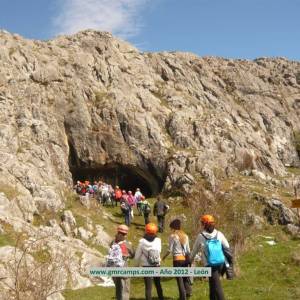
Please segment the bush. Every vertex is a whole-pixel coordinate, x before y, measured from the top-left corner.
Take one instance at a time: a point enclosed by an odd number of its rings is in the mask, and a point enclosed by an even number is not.
[[[199,220],[202,215],[207,214],[211,214],[216,218],[217,226],[224,232],[228,239],[236,257],[245,250],[245,244],[246,240],[252,233],[252,227],[247,222],[247,218],[250,205],[245,198],[228,199],[225,193],[219,192],[212,194],[200,186],[200,187],[185,199],[186,205],[194,212],[193,229],[193,234],[198,234],[200,224]]]
[[[5,277],[0,278],[2,284],[6,289],[7,299],[18,300],[26,299],[35,300],[45,300],[51,295],[61,292],[65,288],[64,279],[68,275],[69,269],[68,265],[71,259],[67,253],[63,253],[60,251],[50,254],[47,245],[47,237],[35,240],[24,240],[24,236],[20,235],[17,240],[14,252],[7,260]]]

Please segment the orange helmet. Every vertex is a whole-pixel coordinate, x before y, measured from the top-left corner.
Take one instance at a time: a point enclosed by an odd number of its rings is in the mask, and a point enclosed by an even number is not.
[[[215,222],[215,220],[213,216],[211,215],[203,215],[200,220],[202,220],[200,221],[204,224],[214,224]]]
[[[122,224],[123,225],[119,225],[117,228],[117,232],[121,233],[126,234],[128,233],[129,229],[127,226]]]
[[[150,235],[156,235],[157,231],[158,231],[158,228],[156,224],[152,223],[148,223],[145,227],[145,232]]]

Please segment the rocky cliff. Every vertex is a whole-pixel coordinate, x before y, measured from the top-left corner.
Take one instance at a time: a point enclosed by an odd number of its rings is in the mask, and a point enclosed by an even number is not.
[[[150,194],[174,187],[186,187],[194,182],[194,177],[208,170],[229,173],[246,169],[258,169],[275,174],[284,174],[286,165],[299,167],[299,154],[296,150],[294,136],[300,130],[300,63],[282,59],[232,60],[208,57],[201,58],[189,53],[142,53],[127,43],[112,37],[109,33],[85,31],[72,36],[62,36],[50,41],[33,41],[2,31],[0,35],[0,54],[1,164],[1,185],[15,186],[20,211],[29,218],[34,209],[51,207],[55,209],[61,205],[60,188],[72,184],[72,179],[104,177],[108,180],[114,178],[130,186],[133,177]]]
[[[118,183],[128,189],[140,186],[147,195],[154,195],[162,191],[179,190],[187,192],[199,177],[204,177],[213,185],[214,176],[228,176],[244,170],[257,170],[270,175],[285,175],[286,166],[299,166],[300,122],[300,63],[280,58],[274,59],[260,58],[253,61],[203,57],[199,57],[190,53],[142,53],[129,44],[113,37],[108,32],[84,31],[72,36],[62,36],[50,41],[39,41],[29,40],[0,30],[0,193],[0,220],[13,226],[15,230],[24,230],[34,236],[36,230],[31,225],[34,215],[40,215],[47,211],[57,212],[65,207],[65,192],[76,179],[103,179],[114,184]],[[86,246],[67,240],[88,252]],[[51,227],[55,231],[62,229],[55,224]]]

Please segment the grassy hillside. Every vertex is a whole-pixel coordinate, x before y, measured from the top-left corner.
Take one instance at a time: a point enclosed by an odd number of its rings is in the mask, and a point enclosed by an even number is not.
[[[223,280],[226,299],[246,300],[255,299],[261,300],[274,299],[300,299],[300,268],[292,259],[295,253],[300,253],[300,241],[292,239],[284,233],[279,226],[264,225],[260,230],[249,229],[245,234],[245,242],[237,260],[238,277],[232,281]],[[247,178],[240,178],[240,188],[236,187],[234,181],[223,182],[222,190],[231,190],[235,185],[235,200],[230,205],[241,212],[254,211],[259,214],[260,209],[248,196],[250,192],[273,193],[259,183],[252,181],[250,185]],[[103,225],[113,238],[116,226],[124,221],[119,208],[105,208],[97,207],[91,211],[84,208],[74,200],[69,202],[69,208],[73,210],[78,221],[87,213],[94,221]],[[191,238],[192,244],[195,238],[195,217],[197,213],[183,202],[173,201],[167,219],[166,225],[176,216],[180,215],[185,219],[184,228]],[[83,300],[114,299],[114,288],[91,287],[86,289],[71,291],[65,291],[64,295],[67,300]],[[136,246],[143,233],[143,218],[135,215],[128,238]],[[208,281],[198,279],[194,281],[192,299],[208,299]],[[167,278],[162,283],[166,299],[178,299],[178,292],[175,279]],[[142,279],[131,279],[131,299],[144,299],[144,287]],[[234,224],[229,219],[227,224],[219,224],[220,229],[231,239]],[[167,248],[168,226],[166,226],[167,230],[162,235],[163,249]],[[284,194],[286,203],[293,195],[288,191],[280,190],[278,194]],[[163,265],[172,266],[171,257]],[[276,244],[272,246],[267,243],[268,240],[275,240]],[[215,210],[220,214],[221,208]],[[153,293],[155,299],[156,293],[154,288]],[[242,189],[247,184],[247,190]],[[152,205],[155,199],[150,199]],[[156,221],[152,215],[151,220]],[[223,218],[228,214],[224,213]],[[223,208],[225,210],[230,208]]]

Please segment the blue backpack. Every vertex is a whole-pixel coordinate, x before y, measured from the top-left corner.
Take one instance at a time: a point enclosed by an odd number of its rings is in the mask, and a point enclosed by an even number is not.
[[[202,233],[201,233],[204,238],[205,238],[206,242],[207,264],[209,267],[222,265],[223,264],[225,263],[225,257],[224,255],[221,241],[217,239],[218,233],[218,231],[216,235],[214,238],[210,239],[209,239]]]

